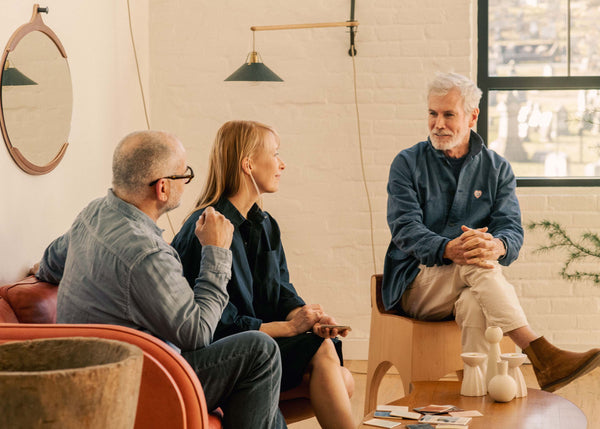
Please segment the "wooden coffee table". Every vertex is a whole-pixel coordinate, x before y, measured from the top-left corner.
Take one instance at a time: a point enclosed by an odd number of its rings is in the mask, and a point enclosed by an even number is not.
[[[499,403],[494,401],[489,396],[475,397],[468,397],[460,395],[461,383],[456,381],[425,381],[423,382],[414,382],[412,392],[403,398],[389,403],[393,405],[405,405],[410,409],[431,404],[444,405],[454,405],[464,410],[477,410],[483,413],[483,417],[473,417],[469,425],[469,429],[530,429],[534,428],[555,429],[587,429],[587,419],[581,410],[571,402],[560,396],[536,389],[528,388],[528,396],[515,399],[507,403]],[[398,420],[403,424],[398,428],[403,428],[406,424],[415,423],[415,420]],[[375,427],[362,424],[358,428],[371,429]],[[372,412],[362,420],[367,420],[373,418]]]

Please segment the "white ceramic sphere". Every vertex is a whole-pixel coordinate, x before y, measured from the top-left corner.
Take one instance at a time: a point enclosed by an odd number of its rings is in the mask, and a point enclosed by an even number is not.
[[[498,402],[509,402],[515,397],[517,389],[517,385],[514,379],[507,374],[508,361],[502,361],[498,363],[499,373],[490,380],[488,384],[488,393],[491,398]]]
[[[503,337],[503,333],[500,327],[491,326],[487,328],[485,332],[485,336],[486,340],[490,343],[499,343]]]

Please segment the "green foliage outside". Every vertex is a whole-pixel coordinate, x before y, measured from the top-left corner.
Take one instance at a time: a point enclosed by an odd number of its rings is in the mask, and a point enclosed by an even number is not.
[[[597,233],[587,232],[582,234],[580,238],[576,240],[570,237],[568,233],[556,222],[545,220],[538,222],[532,222],[527,225],[527,229],[531,230],[540,229],[545,232],[551,244],[540,246],[536,251],[540,253],[557,249],[562,249],[567,252],[567,258],[563,264],[560,273],[561,277],[565,279],[574,281],[579,280],[592,280],[596,284],[600,283],[600,272],[581,270],[576,267],[577,263],[582,262],[588,262],[594,258],[600,258],[600,238]],[[597,263],[598,259],[593,262]]]

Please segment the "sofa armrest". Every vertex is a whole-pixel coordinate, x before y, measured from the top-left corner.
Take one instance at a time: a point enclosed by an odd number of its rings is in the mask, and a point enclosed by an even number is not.
[[[146,333],[129,328],[113,325],[73,324],[2,324],[0,328],[0,342],[41,338],[68,337],[74,336],[85,337],[97,337],[123,341],[140,347],[144,354],[144,361],[135,427],[144,429],[181,428],[221,428],[220,419],[209,416],[202,388],[196,375],[185,359],[163,342]]]
[[[39,280],[34,276],[30,276],[16,283],[0,287],[0,302],[3,301],[11,308],[16,320],[10,317],[10,315],[0,309],[0,322],[39,323],[56,323],[56,304],[58,287],[54,284],[44,282]]]

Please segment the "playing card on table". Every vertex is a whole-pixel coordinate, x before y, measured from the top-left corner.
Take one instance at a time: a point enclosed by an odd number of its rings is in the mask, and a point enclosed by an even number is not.
[[[397,427],[401,425],[401,423],[397,422],[379,419],[374,418],[363,422],[363,424],[373,426],[387,428],[393,428]]]
[[[431,404],[426,406],[412,409],[415,411],[420,413],[431,414],[440,414],[447,413],[451,411],[458,411],[457,407],[453,405],[439,405]]]
[[[410,407],[406,406],[386,405],[377,405],[376,410],[376,411],[401,412],[405,411],[408,412]]]
[[[465,411],[459,411],[449,412],[448,414],[454,417],[476,417],[483,416],[483,415],[480,411],[476,410],[469,410]]]

